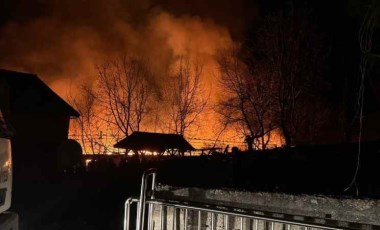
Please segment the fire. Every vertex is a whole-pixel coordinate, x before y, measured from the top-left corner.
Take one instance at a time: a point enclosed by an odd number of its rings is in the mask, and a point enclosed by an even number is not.
[[[200,116],[198,124],[188,131],[186,137],[196,148],[215,145],[224,148],[227,144],[244,148],[243,137],[238,135],[234,129],[224,129],[219,122],[219,118],[214,109],[219,99],[224,96],[222,90],[218,87],[219,71],[216,60],[218,51],[235,44],[228,28],[207,17],[173,14],[161,9],[155,9],[148,11],[150,7],[145,4],[137,4],[137,9],[125,7],[119,0],[105,1],[96,0],[92,6],[92,10],[82,10],[88,8],[88,4],[76,1],[58,2],[52,5],[53,13],[30,20],[9,22],[1,28],[0,48],[5,58],[0,58],[0,65],[5,68],[36,73],[62,97],[70,101],[70,97],[78,97],[78,85],[83,84],[96,86],[97,72],[96,66],[125,54],[146,58],[151,65],[151,69],[155,76],[154,82],[163,87],[168,81],[168,71],[177,68],[179,57],[185,56],[202,66],[202,98],[208,98],[207,106]],[[103,124],[93,128],[91,135],[96,136],[101,139],[101,143],[92,143],[96,152],[108,154],[120,151],[111,147],[114,143],[124,137],[120,132],[117,136],[111,136],[109,128]],[[145,131],[168,132],[167,126],[154,123],[155,117],[164,117],[166,107],[161,102],[157,102],[163,111],[150,118],[142,124],[141,129]],[[75,122],[71,122],[70,136],[79,139],[80,133]],[[272,140],[279,146],[282,142],[279,134],[274,134]],[[89,146],[84,146],[85,152],[90,153]],[[83,139],[90,146],[89,136]],[[101,129],[103,133],[103,138],[98,137]],[[98,107],[95,113],[103,114]],[[135,12],[150,12],[143,15]],[[71,9],[70,14],[64,9]],[[160,124],[166,123],[164,118]]]
[[[151,19],[147,28],[154,40],[163,42],[164,46],[159,49],[156,47],[151,51],[144,50],[145,44],[135,48],[141,52],[149,57],[155,57],[149,59],[152,63],[154,70],[158,74],[160,78],[166,78],[166,74],[160,75],[163,68],[158,66],[166,65],[166,69],[172,70],[178,67],[178,58],[182,56],[190,57],[192,61],[198,65],[202,66],[202,72],[201,81],[203,97],[208,98],[207,107],[202,113],[197,126],[189,131],[190,142],[197,148],[201,147],[205,144],[212,144],[215,139],[215,134],[220,131],[217,115],[212,110],[217,103],[221,92],[218,86],[219,76],[217,65],[215,58],[219,50],[234,44],[226,28],[219,26],[210,20],[202,20],[201,18],[188,16],[180,17],[176,17],[164,12],[157,15]],[[144,123],[142,130],[148,131],[167,132],[169,131],[162,127],[157,128],[151,123]],[[156,56],[158,51],[165,55],[170,54],[169,60],[164,64],[162,58]],[[202,143],[190,140],[194,137],[201,137],[208,140]],[[62,92],[65,84],[58,83],[52,86],[57,86],[56,90]],[[115,143],[117,138],[107,140],[106,145],[110,147]],[[73,124],[70,130],[72,135],[79,135]],[[148,45],[153,41],[145,40]],[[166,80],[159,79],[160,83]],[[119,139],[124,137],[119,135]]]

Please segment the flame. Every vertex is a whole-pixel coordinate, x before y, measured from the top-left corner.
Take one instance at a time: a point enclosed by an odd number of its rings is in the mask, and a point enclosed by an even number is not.
[[[135,50],[137,53],[141,52],[145,55],[147,52],[153,65],[154,71],[159,73],[164,69],[156,66],[166,65],[166,69],[174,69],[178,66],[177,58],[181,56],[185,56],[189,57],[202,67],[202,87],[203,96],[209,98],[208,105],[199,120],[199,127],[189,131],[191,137],[200,137],[205,140],[207,144],[212,144],[212,140],[215,139],[215,134],[220,129],[217,116],[211,109],[217,104],[220,91],[218,87],[219,75],[217,64],[215,59],[218,51],[233,44],[231,37],[227,29],[217,25],[211,20],[204,20],[198,17],[182,16],[184,17],[176,17],[165,12],[162,12],[151,19],[146,29],[149,33],[152,40],[143,40],[148,44],[138,45]],[[52,85],[55,90],[62,93],[64,86],[68,84],[61,81]],[[141,129],[145,131],[149,131],[168,132],[165,129],[153,130],[152,124],[145,124]],[[163,46],[159,47],[154,46],[152,51],[147,51],[144,47],[152,48],[153,41],[160,41]],[[197,148],[202,147],[205,143],[189,140]],[[162,58],[157,55],[167,56],[170,53],[168,62],[164,64]],[[70,131],[71,135],[78,134],[72,124]],[[116,142],[115,139],[107,140],[107,145],[111,146]],[[120,30],[123,30],[123,25],[119,25]],[[124,28],[126,32],[131,30]],[[158,76],[164,78],[167,76]]]
[[[219,50],[231,46],[234,42],[228,28],[215,22],[212,18],[206,17],[173,14],[158,8],[147,11],[151,6],[147,3],[132,4],[125,6],[123,2],[116,0],[105,1],[97,0],[92,2],[91,10],[82,10],[89,8],[85,2],[71,1],[57,1],[51,6],[52,10],[51,14],[29,20],[8,22],[1,29],[0,48],[3,54],[0,58],[0,67],[37,73],[50,87],[62,97],[67,99],[69,94],[75,97],[78,93],[76,89],[78,84],[85,83],[91,85],[95,81],[97,73],[95,66],[120,55],[127,54],[148,57],[158,82],[165,83],[169,69],[175,69],[177,57],[182,56],[190,57],[203,67],[202,75],[203,97],[209,97],[208,105],[199,120],[199,125],[189,131],[189,141],[197,148],[207,145],[216,145],[223,147],[228,144],[244,148],[243,137],[236,134],[234,129],[227,130],[220,136],[221,127],[218,121],[219,117],[213,110],[219,99],[223,93],[218,86],[219,72],[216,61],[216,56]],[[108,145],[107,149],[99,148],[98,152],[108,154],[121,151],[111,148],[118,138],[103,139],[103,144]],[[147,131],[168,132],[163,127],[153,127],[152,122],[146,122],[141,129]],[[70,128],[70,136],[78,137],[79,133],[75,124],[71,121]],[[275,137],[273,142],[280,143],[280,137]],[[93,135],[98,135],[97,129]],[[102,129],[106,127],[96,127]]]

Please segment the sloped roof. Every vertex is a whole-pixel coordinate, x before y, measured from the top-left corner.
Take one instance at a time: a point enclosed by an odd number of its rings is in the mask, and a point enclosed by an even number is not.
[[[60,97],[41,80],[36,74],[24,73],[0,69],[0,84],[5,84],[9,91],[10,110],[25,114],[41,114],[65,116],[71,116],[78,117],[79,113]]]
[[[133,132],[133,133],[119,142],[114,145],[115,148],[131,149],[136,150],[145,150],[150,151],[163,152],[169,149],[177,149],[181,151],[188,151],[195,150],[193,146],[188,142],[185,139],[182,135],[172,134],[157,133],[143,132]]]

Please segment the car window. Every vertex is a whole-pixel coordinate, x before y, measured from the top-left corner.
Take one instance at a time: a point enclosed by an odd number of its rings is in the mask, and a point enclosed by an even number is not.
[[[0,110],[0,138],[7,138],[11,137],[12,133],[9,128],[7,124],[4,119],[2,114]]]

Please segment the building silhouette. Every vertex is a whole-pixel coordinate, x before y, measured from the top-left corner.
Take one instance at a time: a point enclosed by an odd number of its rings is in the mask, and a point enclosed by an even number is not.
[[[128,151],[130,150],[137,154],[145,151],[154,152],[160,155],[166,154],[174,156],[177,155],[182,155],[186,152],[196,150],[189,142],[188,143],[182,135],[174,134],[157,133],[145,132],[134,132],[117,143],[113,146],[116,148],[126,149]]]
[[[24,73],[0,69],[0,107],[6,120],[14,130],[14,134],[12,138],[12,146],[15,177],[27,178],[33,176],[39,176],[43,177],[48,176],[56,170],[57,162],[57,156],[59,149],[68,139],[68,132],[70,119],[78,117],[79,113],[47,86],[36,74]]]

